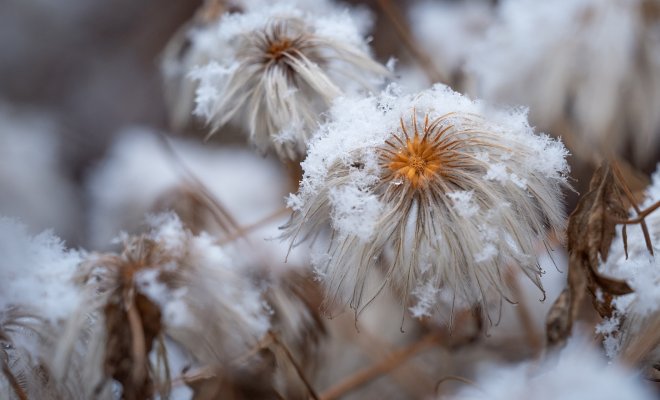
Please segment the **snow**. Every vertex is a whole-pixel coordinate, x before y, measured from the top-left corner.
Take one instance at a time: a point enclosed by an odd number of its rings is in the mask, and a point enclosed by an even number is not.
[[[648,400],[656,398],[652,390],[644,384],[638,376],[621,365],[610,363],[584,338],[578,336],[570,340],[566,348],[539,364],[533,360],[512,366],[493,365],[482,369],[474,386],[466,386],[456,394],[449,397],[453,400],[476,400],[480,399],[497,400],[520,400],[533,398],[540,400],[617,400],[623,398],[633,400]]]
[[[79,252],[65,249],[64,243],[50,232],[46,231],[35,236],[31,236],[24,225],[12,219],[0,218],[0,311],[12,306],[18,306],[47,320],[54,324],[68,317],[71,312],[78,307],[80,296],[73,279],[82,257]]]

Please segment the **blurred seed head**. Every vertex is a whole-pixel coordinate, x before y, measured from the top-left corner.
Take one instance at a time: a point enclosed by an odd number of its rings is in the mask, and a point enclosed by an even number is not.
[[[374,90],[383,78],[391,75],[386,68],[373,60],[355,22],[345,14],[318,15],[291,7],[275,6],[242,14],[224,15],[205,39],[223,50],[209,57],[206,65],[193,69],[191,76],[197,83],[195,114],[202,117],[210,124],[211,134],[232,120],[249,132],[250,142],[263,152],[274,150],[281,159],[297,160],[303,158],[307,143],[321,113],[326,110],[333,99],[346,91]]]

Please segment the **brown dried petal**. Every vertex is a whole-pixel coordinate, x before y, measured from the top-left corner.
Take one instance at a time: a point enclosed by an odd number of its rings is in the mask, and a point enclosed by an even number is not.
[[[153,383],[147,372],[147,367],[146,363],[155,338],[161,333],[161,314],[159,308],[144,295],[136,292],[133,306],[139,317],[141,332],[135,332],[130,328],[129,313],[125,305],[119,302],[110,302],[104,309],[107,336],[104,368],[107,374],[123,385],[123,399],[129,400],[148,399],[153,397],[154,390]],[[134,354],[134,341],[138,340],[133,333],[141,334],[144,341],[144,354]]]

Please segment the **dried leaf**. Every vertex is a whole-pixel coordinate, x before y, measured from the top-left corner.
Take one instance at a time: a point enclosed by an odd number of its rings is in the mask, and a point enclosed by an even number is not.
[[[569,267],[568,286],[553,305],[547,317],[546,330],[549,345],[563,345],[570,333],[584,294],[588,289],[595,308],[603,318],[613,313],[611,302],[614,296],[622,295],[633,292],[627,283],[603,276],[598,271],[599,262],[607,260],[609,250],[616,233],[617,220],[626,219],[627,213],[622,200],[621,191],[608,164],[604,164],[595,171],[590,184],[590,189],[579,201],[575,209],[569,218],[567,231],[569,259]]]

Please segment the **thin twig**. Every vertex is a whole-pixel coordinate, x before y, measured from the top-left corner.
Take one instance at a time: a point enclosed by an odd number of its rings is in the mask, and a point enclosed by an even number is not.
[[[628,225],[637,224],[643,222],[646,217],[653,212],[659,208],[660,208],[660,201],[656,202],[647,208],[641,211],[636,218],[632,219],[625,219],[612,218],[612,220],[618,224],[624,224]]]
[[[641,212],[634,197],[627,184],[620,170],[617,161],[611,162],[613,171],[628,200],[630,201],[638,216],[641,215]],[[643,218],[640,222],[647,248],[652,256],[653,254],[653,250],[647,225]]]
[[[416,44],[405,21],[401,17],[401,13],[394,5],[391,0],[378,0],[378,4],[391,22],[400,38],[411,53],[417,60],[430,80],[434,83],[440,82],[447,83],[447,80],[441,75],[433,64],[429,56],[419,48]]]
[[[311,397],[315,400],[320,400],[319,396],[316,392],[299,365],[294,358],[287,346],[283,343],[282,343],[274,332],[270,331],[268,334],[272,339],[274,343],[280,347],[284,352],[289,361],[295,369],[301,380],[306,387]]]
[[[399,367],[410,358],[422,350],[435,345],[439,340],[441,336],[438,332],[432,332],[419,340],[399,350],[393,352],[387,356],[380,362],[358,372],[350,376],[343,381],[332,387],[321,395],[321,400],[330,400],[338,398],[382,375],[388,373],[392,370]]]

